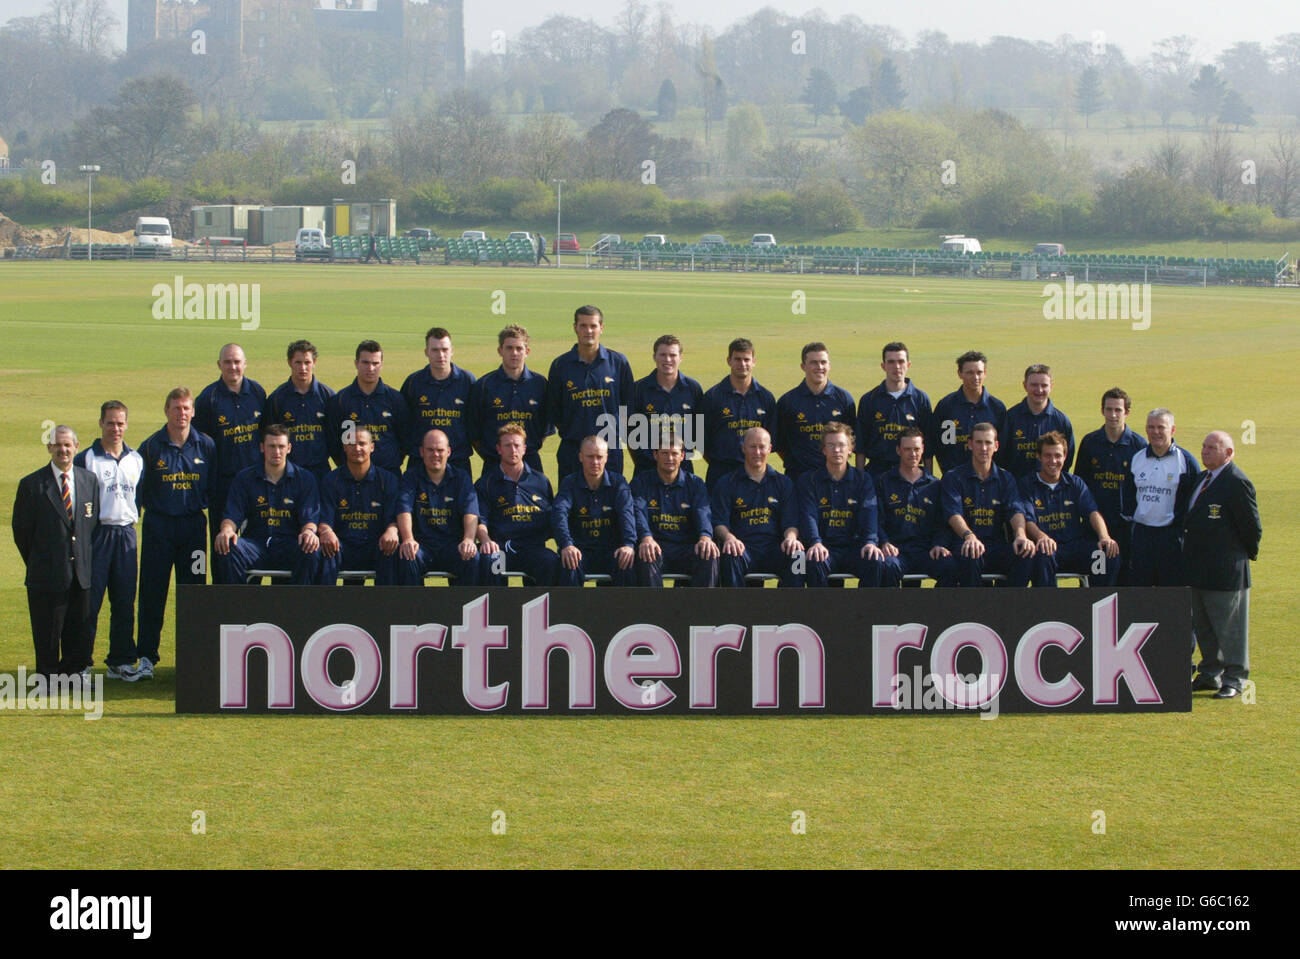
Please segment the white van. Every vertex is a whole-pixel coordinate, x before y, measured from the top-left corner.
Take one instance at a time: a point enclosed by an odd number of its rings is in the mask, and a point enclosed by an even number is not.
[[[941,250],[947,252],[970,253],[978,253],[982,252],[980,241],[976,238],[959,235],[946,235],[942,237]]]
[[[134,233],[134,248],[155,250],[164,248],[170,253],[173,243],[172,229],[169,220],[163,217],[152,217],[142,216],[137,218]]]

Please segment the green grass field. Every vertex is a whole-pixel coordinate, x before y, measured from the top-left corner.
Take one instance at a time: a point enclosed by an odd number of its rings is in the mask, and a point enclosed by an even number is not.
[[[459,364],[479,374],[495,366],[495,332],[507,321],[532,331],[535,369],[570,346],[573,307],[591,301],[606,311],[606,344],[628,354],[638,377],[649,371],[653,337],[675,331],[686,343],[684,370],[710,386],[723,376],[726,343],[739,334],[757,341],[759,380],[779,395],[797,383],[799,345],[820,338],[831,346],[833,380],[857,396],[880,380],[879,348],[895,338],[912,347],[914,380],[936,400],[957,386],[953,358],[970,347],[990,354],[990,391],[1015,403],[1025,365],[1048,361],[1056,374],[1055,400],[1082,434],[1100,426],[1099,393],[1117,383],[1134,395],[1136,415],[1160,404],[1176,410],[1179,440],[1194,451],[1209,428],[1227,428],[1238,437],[1238,461],[1258,486],[1265,532],[1252,603],[1255,705],[1196,697],[1192,714],[914,718],[247,718],[175,716],[171,621],[164,629],[163,666],[155,683],[108,687],[104,718],[94,723],[70,713],[0,711],[0,864],[7,867],[456,866],[1293,867],[1300,863],[1300,813],[1294,799],[1300,681],[1291,671],[1300,606],[1296,561],[1300,397],[1291,381],[1300,362],[1295,290],[1153,288],[1151,329],[1134,332],[1127,321],[1045,321],[1039,284],[933,279],[330,266],[249,266],[48,262],[0,265],[0,329],[11,348],[0,375],[0,512],[7,526],[17,479],[46,462],[41,423],[68,422],[90,443],[102,399],[120,398],[132,407],[128,442],[135,445],[160,426],[163,395],[178,382],[197,390],[216,377],[217,349],[233,339],[245,346],[251,376],[270,389],[287,378],[284,347],[304,335],[321,347],[319,376],[337,389],[351,381],[354,344],[366,336],[381,340],[392,385],[422,364],[423,331],[435,323],[452,329]],[[260,329],[241,333],[237,321],[155,321],[151,288],[179,272],[189,281],[261,283]],[[10,545],[0,550],[0,673],[33,662],[20,561]],[[807,835],[791,834],[794,811],[807,813]],[[795,291],[806,293],[806,315],[791,314]],[[504,291],[506,315],[493,314],[494,291]],[[190,829],[195,811],[204,812],[206,834]],[[505,814],[505,835],[490,830],[497,810]],[[1105,835],[1092,831],[1097,810],[1105,814]]]

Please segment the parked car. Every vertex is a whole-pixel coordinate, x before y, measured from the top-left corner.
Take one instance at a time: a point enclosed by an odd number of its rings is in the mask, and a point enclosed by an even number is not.
[[[756,247],[775,247],[777,243],[773,234],[767,233],[760,233],[752,235],[750,245]]]
[[[959,235],[949,235],[942,238],[940,249],[947,252],[972,253],[982,252],[980,241],[976,238]]]
[[[507,237],[507,242],[514,241],[519,241],[526,242],[535,247],[536,245],[536,237],[531,231],[511,231]]]
[[[552,252],[558,253],[567,252],[580,252],[580,242],[576,235],[572,233],[560,233],[552,243]]]
[[[668,243],[668,238],[663,234],[646,234],[640,239],[640,244],[665,245]]]
[[[297,232],[294,245],[295,255],[295,260],[300,261],[307,259],[329,259],[332,255],[332,250],[323,230],[316,228],[300,228]]]
[[[602,234],[592,246],[592,251],[596,253],[606,252],[614,246],[623,242],[621,235],[615,234]]]
[[[721,234],[705,234],[697,241],[697,245],[706,246],[718,245],[719,246],[726,245],[727,241]]]
[[[405,237],[420,240],[432,240],[437,239],[437,234],[433,229],[427,228],[413,228],[406,231]]]
[[[1063,256],[1067,253],[1064,245],[1059,243],[1037,243],[1033,249],[1033,254],[1043,256]]]
[[[481,230],[466,230],[462,232],[460,239],[467,241],[487,241],[487,234]]]

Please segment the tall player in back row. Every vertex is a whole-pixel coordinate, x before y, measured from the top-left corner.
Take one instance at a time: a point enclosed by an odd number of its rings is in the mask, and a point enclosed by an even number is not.
[[[928,434],[933,411],[928,395],[916,387],[907,375],[911,366],[908,348],[901,342],[891,342],[883,347],[881,368],[885,373],[885,380],[861,397],[858,405],[856,466],[861,469],[865,464],[869,474],[875,478],[898,466],[897,443],[906,428],[916,428]],[[926,456],[927,465],[932,457]]]
[[[961,388],[943,397],[935,406],[926,445],[934,453],[937,464],[944,474],[970,462],[970,441],[973,425],[983,422],[991,424],[1000,433],[1005,422],[1006,410],[1005,404],[990,393],[984,385],[987,371],[987,357],[981,352],[971,350],[956,359],[958,374],[962,382]]]
[[[595,306],[585,305],[575,311],[573,328],[578,340],[573,347],[552,362],[547,378],[549,420],[559,432],[560,440],[557,456],[558,475],[560,479],[580,471],[579,448],[588,435],[605,435],[609,446],[607,468],[614,473],[623,473],[623,451],[620,445],[619,420],[633,401],[635,383],[629,362],[623,354],[605,347],[600,342],[604,327],[602,312]]]

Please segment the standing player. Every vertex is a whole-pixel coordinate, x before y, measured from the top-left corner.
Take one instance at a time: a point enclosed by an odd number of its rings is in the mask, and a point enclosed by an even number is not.
[[[1006,418],[1006,406],[984,387],[988,359],[982,352],[968,351],[957,358],[956,363],[962,387],[942,398],[934,408],[927,445],[934,454],[939,467],[944,473],[970,462],[970,439],[972,428],[976,423],[991,423],[999,433]]]
[[[526,359],[530,353],[529,334],[524,327],[512,323],[498,333],[498,353],[502,359],[501,365],[475,382],[471,388],[468,415],[470,434],[475,450],[483,459],[483,476],[500,462],[496,452],[498,431],[505,422],[518,422],[524,427],[526,438],[525,462],[536,471],[542,471],[540,452],[546,436],[554,431],[547,418],[547,379],[526,367]]]
[[[297,467],[309,470],[320,485],[331,470],[329,441],[326,432],[326,407],[335,391],[317,380],[314,371],[318,356],[317,348],[308,340],[298,340],[289,344],[286,354],[291,376],[268,397],[265,418],[265,423],[280,423],[288,428],[291,445],[290,459]]]
[[[1053,383],[1050,368],[1044,364],[1035,364],[1026,368],[1023,385],[1027,397],[1008,410],[1000,435],[999,464],[1018,479],[1032,475],[1039,469],[1037,454],[1039,436],[1054,431],[1063,435],[1067,442],[1066,457],[1063,468],[1068,473],[1073,462],[1075,450],[1072,426],[1067,416],[1052,404],[1050,397]]]
[[[896,449],[900,464],[876,479],[881,547],[884,556],[881,586],[898,587],[906,574],[923,574],[934,578],[939,587],[957,586],[957,562],[945,544],[949,539],[948,527],[941,511],[941,482],[922,468],[924,458],[924,435],[918,427],[907,427],[900,433]]]
[[[420,586],[425,573],[434,570],[447,571],[456,586],[475,586],[477,582],[477,548],[475,542],[479,508],[471,474],[449,464],[451,448],[447,435],[437,428],[425,432],[420,448],[421,466],[412,468],[402,477],[397,512],[398,533],[401,540],[398,585]]]
[[[376,585],[393,585],[396,581],[396,554],[399,544],[397,525],[398,479],[395,474],[372,465],[373,439],[368,430],[362,428],[355,431],[352,443],[343,444],[347,463],[327,475],[320,488],[320,515],[318,531],[321,547],[321,585],[335,585],[341,570],[374,569]],[[349,584],[361,584],[355,580],[348,580]]]
[[[910,357],[907,347],[902,342],[891,342],[883,347],[881,368],[885,373],[885,380],[862,397],[858,405],[856,466],[862,468],[865,461],[869,474],[875,478],[898,466],[896,449],[899,437],[904,429],[911,427],[928,432],[933,411],[928,395],[914,386],[907,374],[910,369]]]
[[[422,458],[422,441],[425,434],[434,427],[441,430],[451,444],[450,465],[467,474],[471,474],[470,456],[472,452],[471,437],[468,427],[470,392],[476,376],[452,363],[453,349],[449,332],[440,326],[427,330],[425,337],[425,353],[429,364],[406,377],[401,390],[411,417],[411,459],[409,465],[414,468],[416,461]]]
[[[92,537],[92,579],[89,603],[87,654],[92,656],[99,614],[107,591],[111,607],[109,650],[105,660],[108,677],[133,682],[140,678],[135,669],[137,656],[134,638],[137,579],[137,542],[135,524],[139,517],[136,500],[144,465],[141,455],[127,446],[124,441],[128,415],[127,407],[118,400],[102,403],[99,423],[102,437],[75,457],[74,464],[94,474],[98,483],[100,504],[99,520]]]
[[[771,438],[765,429],[755,427],[746,432],[743,444],[744,465],[719,481],[712,493],[710,505],[715,539],[721,550],[720,577],[722,586],[742,587],[749,572],[765,572],[778,575],[780,587],[804,587],[805,573],[795,568],[804,558],[803,544],[798,540],[798,509],[794,485],[789,478],[766,464],[771,451]]]
[[[623,476],[606,469],[608,447],[600,436],[589,436],[582,442],[580,450],[581,472],[565,477],[561,482],[552,507],[552,526],[561,561],[559,585],[581,587],[587,573],[608,574],[615,586],[635,586],[634,562],[637,537],[635,515],[630,488]]]
[[[830,362],[828,349],[823,342],[812,342],[803,346],[800,366],[804,373],[804,381],[782,396],[777,405],[777,437],[773,447],[782,457],[786,475],[794,482],[800,474],[820,468],[824,462],[821,446],[822,429],[831,421],[853,422],[855,418],[855,405],[852,395],[829,381]]]
[[[873,481],[868,474],[848,464],[855,438],[848,424],[833,421],[824,428],[822,442],[825,461],[821,468],[801,475],[796,483],[800,515],[800,533],[807,546],[807,586],[828,587],[831,573],[849,573],[857,577],[859,587],[875,587],[880,585],[883,554],[878,546],[877,503]]]
[[[579,471],[579,448],[586,436],[604,435],[610,447],[608,451],[608,469],[621,475],[623,471],[623,450],[618,447],[620,432],[619,425],[633,396],[635,385],[629,362],[625,356],[600,344],[603,327],[603,315],[597,307],[588,305],[577,308],[574,317],[574,330],[578,340],[572,349],[552,362],[547,378],[549,419],[560,434],[557,462],[559,480]]]
[[[214,441],[191,425],[194,414],[192,393],[182,386],[170,391],[165,402],[166,425],[143,443],[139,450],[145,469],[136,495],[143,512],[140,543],[140,573],[137,645],[139,678],[152,679],[159,657],[160,637],[173,567],[177,584],[202,584],[206,582],[208,536],[204,509],[209,507],[209,492],[214,479],[216,454]]]
[[[498,463],[474,485],[480,511],[477,535],[480,552],[480,583],[489,586],[506,586],[505,570],[524,572],[539,587],[554,586],[559,572],[559,557],[545,545],[551,534],[551,510],[554,498],[550,481],[542,471],[533,469],[524,462],[526,439],[524,427],[515,421],[500,426],[497,447]]]
[[[943,510],[959,548],[955,550],[958,560],[960,586],[980,586],[983,573],[1006,574],[1008,586],[1027,586],[1031,573],[1035,545],[1026,537],[1026,516],[1014,478],[995,464],[994,457],[998,447],[996,427],[990,423],[977,423],[971,429],[969,444],[971,461],[944,474],[941,485]],[[1005,531],[1009,525],[1014,538],[1008,544]]]
[[[260,462],[258,434],[262,426],[267,394],[258,383],[245,376],[246,360],[244,352],[238,344],[230,343],[222,347],[219,356],[220,378],[203,389],[194,403],[194,425],[201,432],[212,438],[216,447],[216,464],[210,501],[211,534],[214,538],[224,510],[229,489],[237,472]]]
[[[1104,419],[1104,427],[1086,435],[1078,446],[1075,472],[1087,485],[1120,551],[1120,569],[1116,585],[1128,585],[1128,573],[1132,517],[1135,506],[1135,489],[1131,467],[1133,456],[1148,445],[1146,440],[1127,427],[1126,420],[1131,408],[1131,399],[1123,389],[1115,387],[1102,394],[1101,408]]]
[[[1131,469],[1134,479],[1135,500],[1127,583],[1132,586],[1186,586],[1179,537],[1182,525],[1178,496],[1180,486],[1195,480],[1200,470],[1193,456],[1174,442],[1176,427],[1173,413],[1165,408],[1156,408],[1146,418],[1147,447],[1136,452],[1131,459]]]
[[[245,584],[248,570],[268,564],[275,568],[289,568],[292,574],[290,582],[295,585],[309,585],[318,581],[320,557],[317,524],[319,514],[319,498],[315,478],[308,472],[293,465],[289,458],[290,445],[287,428],[280,424],[271,424],[264,432],[260,445],[262,464],[241,470],[232,483],[226,509],[215,544],[215,570],[217,582],[229,585]]]
[[[729,344],[727,360],[730,374],[705,393],[703,400],[704,429],[704,457],[709,465],[706,482],[711,493],[719,480],[744,465],[743,436],[752,428],[765,429],[770,436],[776,435],[776,401],[774,395],[755,380],[752,373],[756,362],[753,343],[745,338],[736,338]]]
[[[661,434],[655,457],[656,468],[639,473],[631,483],[637,528],[637,560],[635,566],[637,586],[662,588],[664,572],[689,575],[693,587],[717,586],[719,550],[714,542],[708,492],[703,479],[683,471],[684,441],[671,431]]]
[[[657,449],[664,434],[671,432],[683,438],[687,452],[681,468],[690,474],[694,472],[690,457],[700,444],[702,431],[696,428],[703,404],[703,389],[697,381],[679,372],[683,351],[680,340],[672,334],[664,334],[656,340],[652,349],[656,370],[634,384],[632,412],[643,417],[648,424],[640,446],[629,439],[629,446],[632,450],[635,473],[654,469]]]
[[[407,446],[409,430],[409,411],[401,393],[382,382],[383,351],[380,344],[373,340],[363,340],[356,348],[354,361],[357,373],[354,381],[328,400],[326,418],[328,439],[332,457],[340,467],[346,464],[342,444],[351,439],[355,430],[363,427],[369,431],[374,441],[373,464],[395,473],[400,473]]]
[[[1067,438],[1061,432],[1051,431],[1039,437],[1037,443],[1038,472],[1021,478],[1018,485],[1027,512],[1026,533],[1035,545],[1032,581],[1036,587],[1055,587],[1058,571],[1088,575],[1090,585],[1106,587],[1114,584],[1120,564],[1119,545],[1110,537],[1107,525],[1086,485],[1080,478],[1064,470],[1068,446]]]

